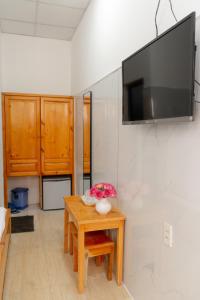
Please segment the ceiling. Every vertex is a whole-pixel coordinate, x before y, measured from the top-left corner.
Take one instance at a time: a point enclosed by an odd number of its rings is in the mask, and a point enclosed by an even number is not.
[[[0,25],[2,33],[8,33],[32,36],[58,39],[65,40],[71,40],[75,31],[78,26],[83,15],[86,9],[89,4],[90,0],[0,0]]]

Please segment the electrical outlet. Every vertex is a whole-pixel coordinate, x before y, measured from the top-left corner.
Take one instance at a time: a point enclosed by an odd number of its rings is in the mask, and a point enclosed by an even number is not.
[[[166,222],[164,224],[163,236],[164,240],[164,244],[169,247],[172,247],[173,245],[173,230],[172,225],[171,225]]]

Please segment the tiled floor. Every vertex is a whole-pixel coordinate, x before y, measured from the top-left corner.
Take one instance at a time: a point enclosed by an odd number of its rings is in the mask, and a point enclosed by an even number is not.
[[[88,270],[88,279],[86,291],[83,295],[78,294],[76,286],[76,278],[77,274],[72,271],[72,257],[68,254],[63,254],[63,211],[51,211],[45,212],[36,207],[31,207],[21,214],[34,215],[35,223],[35,231],[30,233],[24,233],[12,234],[8,257],[4,290],[4,300],[73,300],[81,299],[86,300],[107,300],[130,299],[123,287],[118,287],[114,279],[110,282],[106,279],[104,267],[97,267],[91,259]]]

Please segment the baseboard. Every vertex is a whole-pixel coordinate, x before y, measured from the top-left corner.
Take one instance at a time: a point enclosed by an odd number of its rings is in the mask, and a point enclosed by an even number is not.
[[[125,289],[132,300],[134,300],[134,298],[126,286],[124,282],[123,285],[124,289]]]

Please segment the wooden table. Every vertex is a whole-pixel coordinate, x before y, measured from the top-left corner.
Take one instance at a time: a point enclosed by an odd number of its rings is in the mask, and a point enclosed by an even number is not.
[[[100,230],[113,229],[117,229],[117,242],[116,249],[117,253],[116,258],[117,267],[116,274],[116,279],[119,286],[122,282],[123,258],[123,240],[124,230],[125,216],[121,213],[119,209],[114,208],[106,215],[101,215],[97,213],[94,206],[86,206],[81,200],[80,196],[71,196],[69,197],[64,197],[65,204],[64,219],[64,253],[68,252],[68,239],[69,241],[68,233],[69,215],[72,220],[77,228],[78,232],[78,289],[81,294],[84,290],[84,258],[85,260],[84,251],[84,240],[85,232]]]

